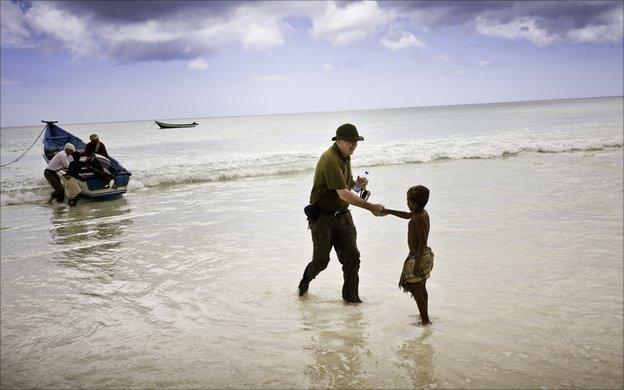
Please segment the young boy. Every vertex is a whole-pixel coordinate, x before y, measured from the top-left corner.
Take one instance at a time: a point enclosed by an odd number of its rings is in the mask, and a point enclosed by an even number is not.
[[[424,208],[428,201],[429,195],[429,191],[426,187],[419,185],[410,188],[407,192],[407,204],[410,212],[405,212],[388,209],[385,209],[385,214],[391,214],[404,219],[410,219],[408,226],[408,239],[409,255],[405,261],[399,283],[399,287],[402,287],[405,292],[410,292],[416,301],[420,313],[422,326],[430,323],[428,315],[428,295],[426,289],[426,281],[429,277],[433,264],[434,254],[427,245],[428,236],[430,227],[430,222],[428,213]]]

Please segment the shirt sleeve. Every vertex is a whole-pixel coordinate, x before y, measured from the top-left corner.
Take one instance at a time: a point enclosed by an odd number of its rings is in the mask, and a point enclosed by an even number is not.
[[[338,162],[334,160],[329,160],[323,168],[323,174],[324,174],[328,189],[338,190],[347,188],[347,184]]]

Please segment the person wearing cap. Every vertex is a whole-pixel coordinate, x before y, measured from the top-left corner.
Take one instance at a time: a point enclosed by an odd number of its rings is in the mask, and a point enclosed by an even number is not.
[[[383,216],[384,205],[370,203],[350,191],[355,183],[352,174],[350,157],[354,152],[359,141],[363,141],[364,137],[359,135],[356,127],[352,124],[346,123],[337,128],[336,136],[331,139],[336,142],[321,155],[317,163],[310,198],[310,203],[314,209],[316,215],[310,219],[310,228],[312,232],[313,250],[313,257],[311,261],[306,267],[298,288],[300,297],[308,291],[310,281],[328,266],[330,252],[333,246],[337,254],[343,270],[343,279],[342,298],[349,303],[361,303],[358,292],[359,278],[360,255],[356,242],[356,230],[348,206],[352,205],[366,209],[376,216]],[[358,178],[358,182],[364,189],[369,182],[365,179]]]
[[[100,162],[101,157],[105,157],[105,161],[107,161],[110,166],[110,159],[105,146],[99,139],[98,134],[91,134],[89,138],[90,142],[85,146],[84,155],[86,155],[86,166],[98,177],[105,183],[110,183],[106,186],[114,187],[114,177],[104,165]]]
[[[50,203],[55,197],[58,202],[63,202],[65,197],[65,191],[57,172],[61,170],[66,170],[73,159],[70,155],[77,150],[74,145],[70,143],[66,143],[62,151],[58,152],[50,161],[44,172],[44,176],[53,189],[51,196],[47,203]]]
[[[84,151],[84,155],[86,155],[88,159],[91,159],[94,154],[98,154],[103,156],[107,158],[110,158],[108,154],[105,146],[99,139],[98,134],[91,134],[89,138],[90,142],[86,146]]]

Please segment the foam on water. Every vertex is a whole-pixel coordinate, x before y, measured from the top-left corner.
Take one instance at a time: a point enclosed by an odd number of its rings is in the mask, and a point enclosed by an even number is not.
[[[545,137],[541,135],[499,134],[479,137],[462,136],[406,141],[394,141],[379,145],[371,143],[367,144],[362,143],[353,158],[353,168],[405,164],[428,163],[443,160],[505,158],[513,157],[526,152],[553,153],[564,153],[582,151],[595,151],[612,148],[622,148],[623,142],[622,137],[588,137],[564,138],[564,135]],[[319,154],[323,149],[318,152],[303,151],[280,153],[263,152],[255,156],[246,156],[230,157],[222,155],[212,156],[197,156],[190,161],[186,159],[175,159],[168,161],[157,159],[134,160],[129,190],[150,187],[180,185],[196,183],[235,180],[243,178],[290,174],[314,169]],[[47,182],[35,171],[29,176],[17,176],[3,175],[2,184],[1,205],[11,205],[37,202],[42,200],[49,190]]]
[[[369,144],[361,144],[353,158],[353,167],[364,167],[435,162],[439,160],[476,159],[511,157],[523,152],[562,153],[581,151],[594,151],[611,148],[622,148],[622,137],[583,138],[567,139],[528,138],[514,135],[496,135],[498,136],[433,138],[426,140],[389,142],[381,145]],[[133,181],[136,185],[149,187],[165,185],[232,180],[243,178],[295,173],[314,169],[321,149],[317,154],[306,151],[286,153],[267,153],[254,157],[210,159],[206,161],[197,158],[192,165],[185,163],[163,165],[156,168],[142,168],[135,169]]]

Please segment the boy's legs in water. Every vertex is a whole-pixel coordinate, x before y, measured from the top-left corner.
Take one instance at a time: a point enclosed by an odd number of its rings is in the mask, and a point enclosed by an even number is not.
[[[417,304],[420,313],[422,325],[426,325],[430,323],[428,315],[428,296],[425,285],[426,283],[426,279],[422,281],[417,283],[411,284],[411,291],[414,298]]]

